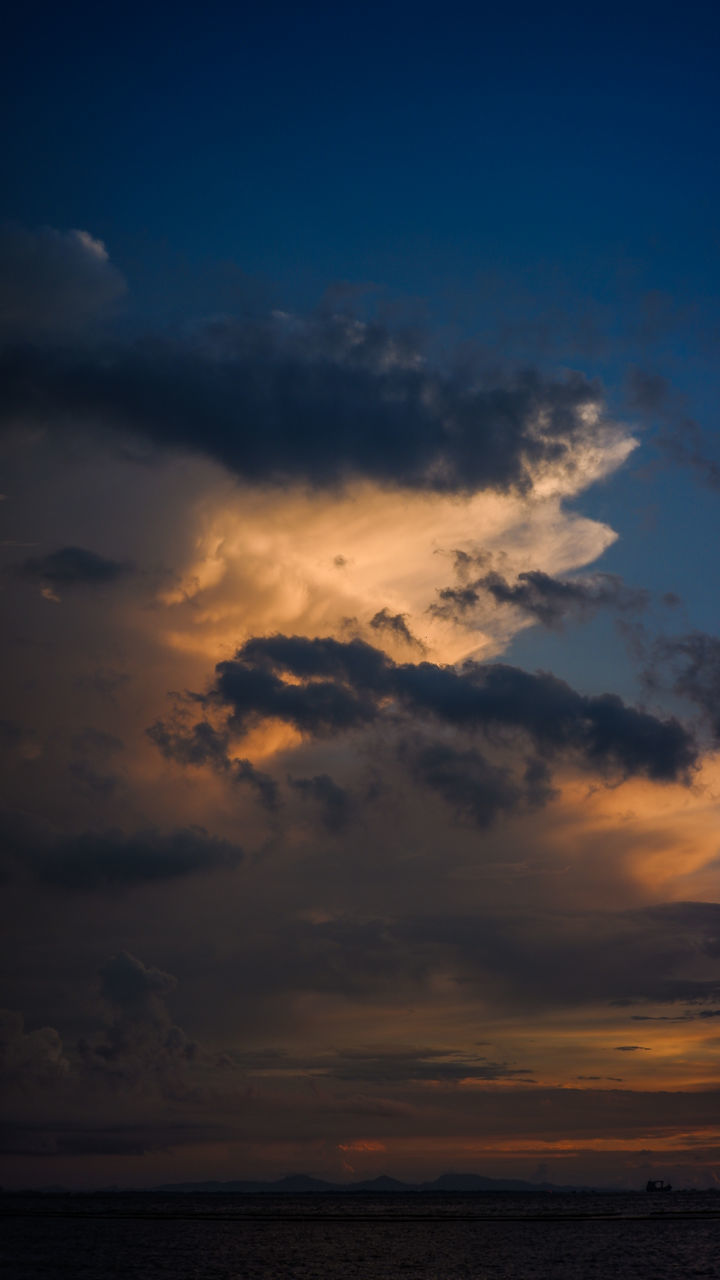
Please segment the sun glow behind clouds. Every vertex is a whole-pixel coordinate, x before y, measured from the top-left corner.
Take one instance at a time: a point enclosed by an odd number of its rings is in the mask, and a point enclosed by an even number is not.
[[[637,1098],[670,1086],[695,1090],[712,1079],[713,1023],[673,1003],[673,981],[709,980],[712,956],[699,952],[711,921],[647,915],[648,904],[713,898],[715,772],[707,760],[694,788],[625,781],[561,753],[553,761],[552,788],[536,803],[523,788],[530,740],[521,733],[474,735],[421,710],[318,737],[271,717],[235,730],[217,705],[200,700],[219,664],[251,638],[287,635],[365,640],[402,666],[496,658],[537,616],[486,589],[484,575],[511,585],[521,572],[560,577],[596,562],[618,535],[573,509],[575,498],[622,466],[637,442],[594,403],[576,411],[571,445],[538,451],[544,460],[516,488],[442,494],[371,479],[301,483],[242,480],[209,457],[169,450],[145,459],[118,437],[78,437],[76,465],[59,467],[51,435],[19,436],[10,449],[32,543],[48,553],[82,547],[129,569],[112,587],[61,589],[56,603],[42,598],[36,579],[8,577],[27,614],[16,710],[42,745],[35,772],[17,766],[16,801],[29,810],[39,796],[60,835],[72,795],[71,839],[52,844],[67,871],[68,919],[92,919],[95,974],[111,947],[144,958],[137,972],[177,975],[180,1025],[204,1048],[188,1071],[188,1093],[212,1074],[215,1048],[234,1069],[198,1107],[204,1116],[242,1114],[254,1170],[277,1169],[280,1124],[293,1164],[306,1166],[305,1133],[361,1166],[471,1166],[507,1158],[507,1173],[525,1156],[606,1150],[596,1095],[633,1094],[617,1123],[619,1151]],[[100,895],[102,875],[86,832],[109,859],[147,843],[145,858],[129,859],[130,878],[95,918],[80,899],[78,865],[90,858],[87,892]],[[191,728],[199,717],[215,733],[216,754],[164,753],[150,727]],[[483,787],[511,794],[510,776],[521,781],[518,803],[483,810]],[[61,880],[41,849],[36,871],[42,896]],[[88,725],[101,730],[113,750],[96,766]],[[86,1090],[76,1063],[72,1103],[85,1124]],[[476,578],[472,607],[441,610]],[[523,441],[552,434],[540,417],[527,425]],[[575,1143],[571,1109],[578,1104],[586,1127]],[[539,1089],[556,1100],[545,1124]],[[52,663],[36,657],[52,635]],[[153,868],[173,872],[160,882],[145,874]],[[658,955],[669,993],[655,978]]]
[[[202,495],[196,506],[194,547],[173,588],[161,590],[159,601],[168,609],[167,643],[215,659],[249,636],[279,630],[308,635],[365,635],[397,657],[409,658],[411,647],[436,661],[455,662],[472,653],[487,658],[502,652],[517,631],[530,623],[516,612],[496,608],[491,602],[475,611],[469,624],[438,617],[430,611],[439,590],[454,581],[454,553],[483,554],[510,576],[531,568],[556,575],[593,563],[617,537],[608,526],[568,510],[563,503],[620,465],[635,446],[633,438],[611,427],[580,446],[556,470],[545,468],[530,496],[487,492],[465,497],[386,489],[362,482],[332,494],[222,486],[220,493]],[[402,616],[416,644],[391,629],[368,631],[370,620],[383,610]]]

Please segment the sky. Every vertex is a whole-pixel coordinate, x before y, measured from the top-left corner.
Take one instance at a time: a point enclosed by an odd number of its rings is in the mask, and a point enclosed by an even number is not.
[[[386,1174],[420,1182],[450,1170],[575,1185],[642,1187],[649,1176],[692,1187],[720,1186],[720,570],[716,561],[720,467],[716,422],[719,313],[717,15],[708,5],[491,6],[219,4],[15,6],[2,53],[5,132],[0,161],[0,405],[3,700],[0,712],[3,959],[0,1066],[4,1078],[0,1184],[84,1188],[308,1174],[344,1182]]]

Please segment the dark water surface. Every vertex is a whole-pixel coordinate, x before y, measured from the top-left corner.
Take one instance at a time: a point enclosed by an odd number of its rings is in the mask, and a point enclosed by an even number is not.
[[[720,1195],[711,1193],[530,1195],[514,1193],[434,1194],[404,1195],[302,1196],[8,1195],[0,1198],[0,1267],[7,1280],[39,1280],[57,1276],[75,1280],[144,1280],[159,1277],[186,1280],[388,1280],[600,1280],[610,1276],[630,1280],[687,1280],[691,1277],[720,1277]]]

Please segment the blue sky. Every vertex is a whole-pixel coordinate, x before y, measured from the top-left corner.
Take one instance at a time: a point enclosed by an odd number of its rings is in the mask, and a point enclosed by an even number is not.
[[[13,96],[15,125],[8,146],[8,215],[28,223],[92,221],[124,267],[152,256],[163,247],[194,262],[231,258],[249,273],[266,275],[286,291],[314,290],[335,279],[374,280],[395,292],[420,294],[437,306],[444,292],[494,268],[521,279],[544,263],[567,277],[578,291],[601,291],[623,269],[636,288],[713,291],[714,202],[717,195],[715,60],[717,19],[710,6],[604,6],[582,11],[570,5],[461,6],[205,5],[201,17],[195,6],[72,6],[38,6],[13,14],[16,39],[6,43],[6,90]]]

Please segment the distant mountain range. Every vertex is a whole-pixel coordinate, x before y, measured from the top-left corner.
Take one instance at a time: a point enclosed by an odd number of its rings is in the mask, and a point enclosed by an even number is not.
[[[537,1183],[514,1179],[496,1179],[480,1175],[463,1173],[446,1173],[434,1180],[420,1183],[409,1183],[387,1176],[351,1183],[334,1183],[302,1174],[290,1175],[276,1181],[243,1180],[186,1182],[166,1184],[152,1188],[153,1192],[167,1194],[328,1194],[375,1193],[457,1192],[467,1193],[501,1191],[532,1192],[568,1192],[598,1190],[583,1186],[561,1186],[547,1182]]]

